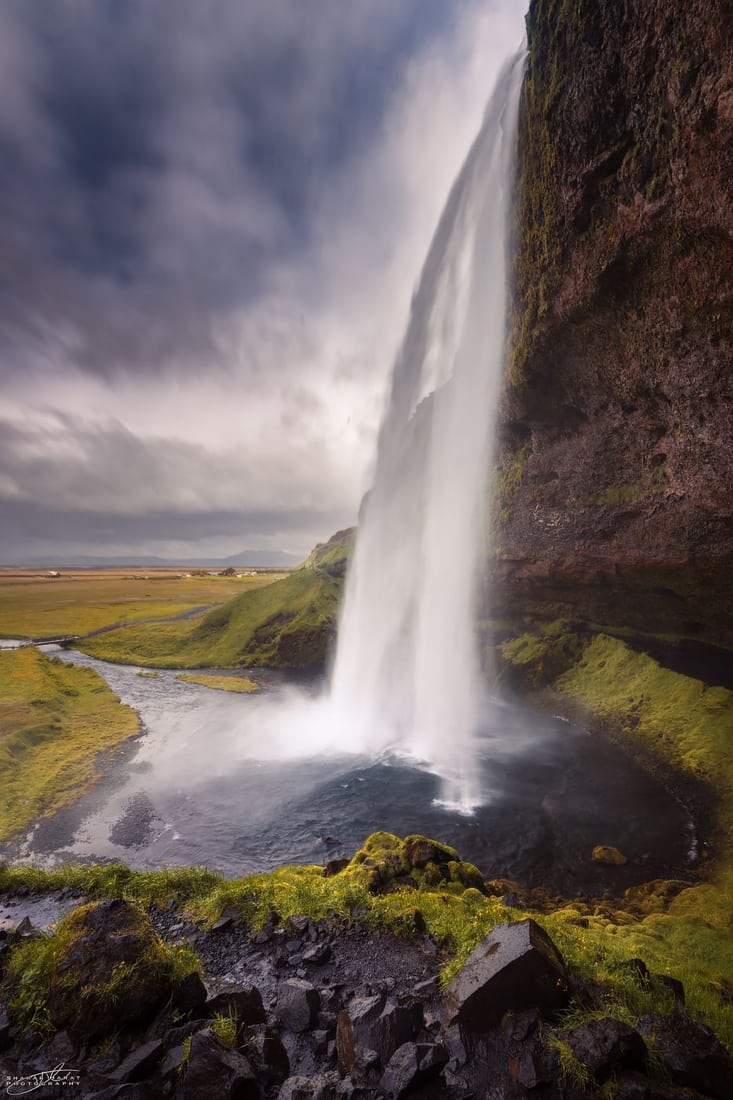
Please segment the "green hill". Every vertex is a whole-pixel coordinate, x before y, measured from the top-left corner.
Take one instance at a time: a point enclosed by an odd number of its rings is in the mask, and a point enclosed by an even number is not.
[[[326,660],[334,637],[347,559],[353,542],[353,528],[337,533],[326,543],[317,546],[300,569],[284,579],[261,588],[246,591],[197,619],[185,621],[141,624],[106,633],[80,643],[79,648],[90,655],[116,662],[171,668],[264,666],[276,668],[300,669],[320,665]]]

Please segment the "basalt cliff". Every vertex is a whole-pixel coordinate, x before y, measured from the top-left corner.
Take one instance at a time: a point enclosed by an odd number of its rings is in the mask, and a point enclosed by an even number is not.
[[[510,359],[502,411],[502,448],[497,488],[497,591],[504,611],[733,645],[733,9],[730,0],[698,0],[672,5],[663,0],[532,0],[528,17],[529,55],[521,109],[514,296],[510,319]]]

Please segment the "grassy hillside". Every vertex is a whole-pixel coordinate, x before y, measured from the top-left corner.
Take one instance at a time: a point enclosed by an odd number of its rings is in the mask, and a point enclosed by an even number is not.
[[[343,531],[315,549],[300,570],[273,584],[244,593],[199,618],[181,622],[132,626],[87,640],[79,646],[90,655],[116,662],[173,668],[260,666],[300,669],[322,664],[326,659],[334,637],[346,562],[353,536],[352,531]]]
[[[53,811],[75,800],[83,790],[98,778],[97,757],[137,733],[139,726],[137,715],[130,707],[123,706],[101,678],[91,670],[64,664],[58,658],[48,659],[33,648],[0,653],[0,839],[5,839],[22,829],[41,814]]]
[[[253,577],[186,576],[160,572],[136,577],[121,570],[108,573],[93,570],[68,572],[57,578],[0,572],[0,637],[35,638],[66,634],[82,634],[117,624],[175,615],[202,606],[211,607],[247,590],[272,583],[272,574],[259,574]]]

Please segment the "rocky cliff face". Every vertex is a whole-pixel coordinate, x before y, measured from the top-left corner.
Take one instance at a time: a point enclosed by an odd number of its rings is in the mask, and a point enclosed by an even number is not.
[[[532,0],[528,18],[529,56],[521,115],[515,295],[511,329],[511,357],[503,410],[503,448],[498,485],[498,573],[506,607],[733,644],[733,80],[733,2],[722,0]]]

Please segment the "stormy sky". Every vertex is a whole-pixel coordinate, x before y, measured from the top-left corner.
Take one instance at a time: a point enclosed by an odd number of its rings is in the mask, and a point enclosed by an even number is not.
[[[0,561],[47,555],[147,553],[186,557],[278,548],[302,555],[338,528],[353,522],[368,479],[387,380],[424,254],[446,195],[474,136],[500,63],[522,40],[524,3],[520,0],[63,0],[52,3],[0,0]]]

